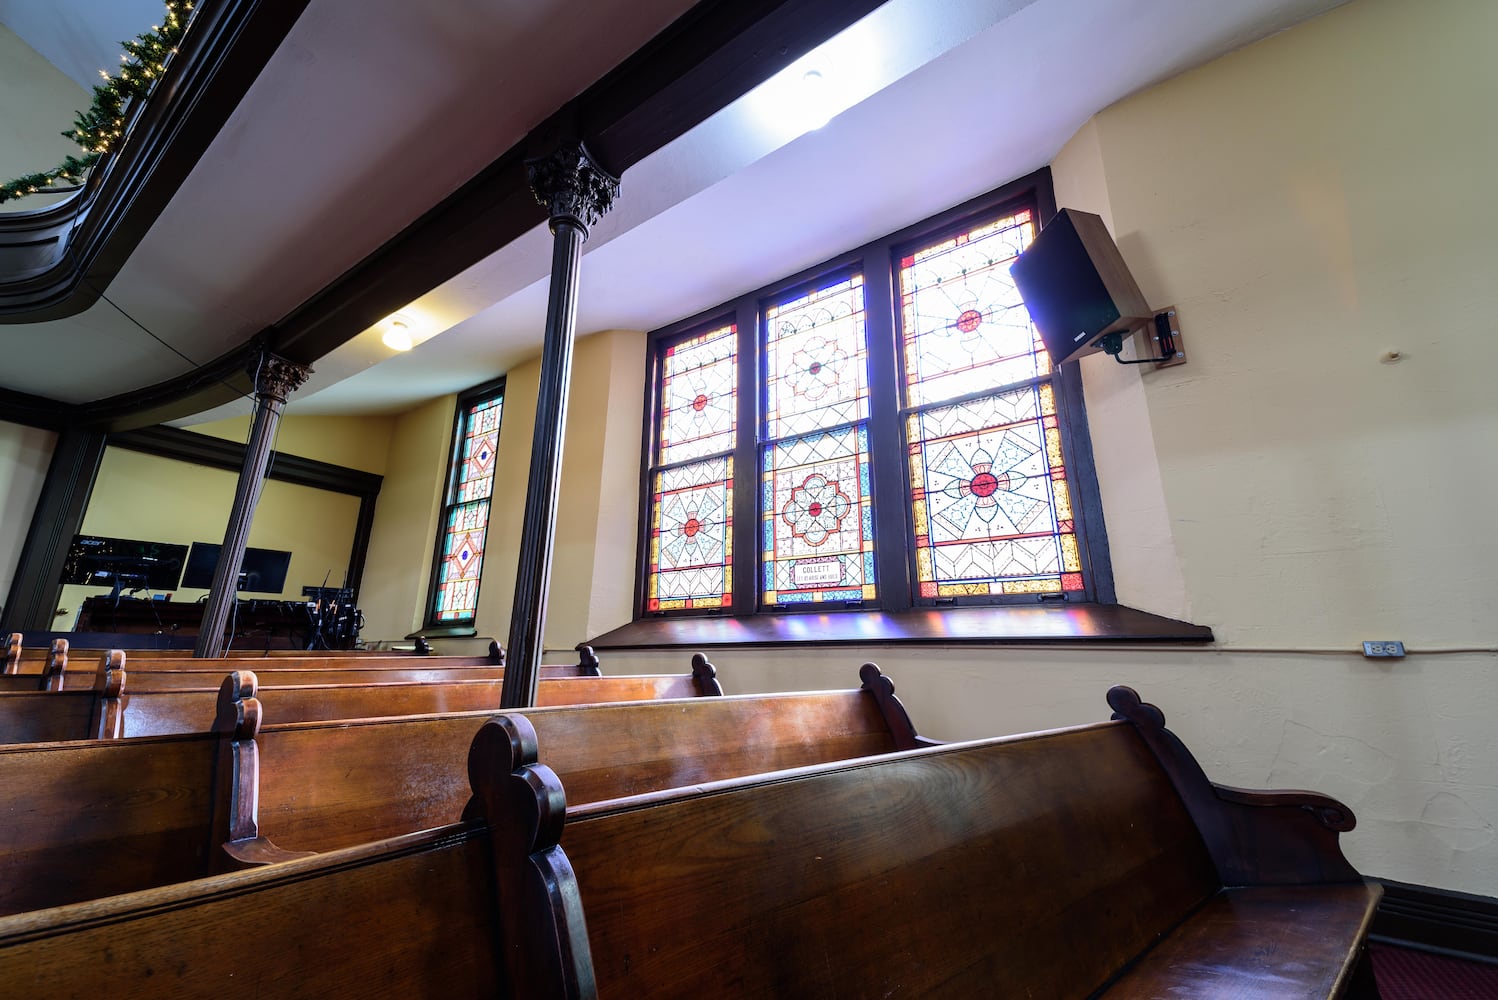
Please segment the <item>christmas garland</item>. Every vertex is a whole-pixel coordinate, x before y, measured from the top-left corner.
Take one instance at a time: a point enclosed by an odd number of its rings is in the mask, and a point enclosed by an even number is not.
[[[60,134],[77,142],[84,152],[81,156],[67,156],[62,163],[52,169],[23,176],[0,185],[0,203],[35,193],[60,189],[51,187],[59,180],[75,185],[82,183],[88,171],[104,154],[114,151],[123,139],[126,108],[131,101],[145,98],[164,71],[169,58],[176,51],[193,7],[191,0],[165,0],[166,15],[163,24],[122,43],[121,68],[117,77],[100,70],[104,82],[94,87],[92,105],[75,116],[73,128]]]

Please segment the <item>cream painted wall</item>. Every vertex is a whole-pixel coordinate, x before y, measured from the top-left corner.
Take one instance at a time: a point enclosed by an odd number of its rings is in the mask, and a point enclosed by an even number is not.
[[[1348,654],[1317,656],[1155,649],[1051,650],[1028,648],[979,649],[923,646],[709,651],[726,692],[733,694],[857,687],[857,666],[871,660],[889,674],[920,733],[936,739],[968,739],[1102,721],[1110,715],[1103,696],[1112,684],[1127,683],[1163,709],[1168,723],[1217,782],[1254,788],[1299,787],[1330,793],[1353,808],[1359,825],[1340,839],[1349,860],[1364,874],[1488,895],[1498,893],[1492,836],[1498,796],[1492,777],[1498,746],[1491,704],[1470,698],[1470,691],[1491,690],[1498,660],[1493,654],[1432,655],[1389,666]],[[606,651],[600,654],[606,673],[687,670],[688,652]]]
[[[91,96],[6,27],[0,24],[0,182],[50,169],[61,163],[66,156],[80,154],[79,146],[59,134],[72,126],[75,115],[88,106]],[[65,197],[38,195],[0,204],[0,212],[36,210]]]
[[[644,382],[644,333],[608,330],[576,341],[566,430],[551,589],[547,599],[546,646],[566,650],[594,635],[628,621],[632,615]],[[510,489],[497,488],[491,518],[478,609],[479,630],[506,640],[514,598],[514,585],[534,429],[539,360],[532,360],[507,373],[507,396],[497,463],[496,484],[512,484]]]
[[[495,485],[489,519],[476,618],[477,629],[506,643],[513,604],[526,490],[538,392],[539,360],[533,360],[512,368],[506,375],[506,394],[495,466]],[[571,437],[563,442],[564,463]],[[566,485],[564,468],[563,490]]]
[[[360,606],[366,618],[362,637],[371,641],[398,639],[418,628],[422,624],[455,417],[455,397],[447,394],[392,419],[388,453],[383,465],[384,478],[376,507],[360,594]]]
[[[196,541],[221,543],[236,487],[237,474],[115,448],[106,449],[81,533],[186,544]],[[284,590],[278,595],[251,595],[258,598],[299,599],[302,586],[341,583],[347,568],[358,511],[358,498],[271,480],[266,482],[247,543],[252,547],[287,550],[293,553]],[[58,628],[70,628],[83,598],[107,590],[98,586],[66,585],[59,606],[69,608],[69,615],[58,618]],[[176,600],[192,601],[206,595],[206,589],[174,590]]]
[[[53,432],[0,421],[0,601],[5,600],[14,576],[51,459],[57,435]]]
[[[1360,0],[1106,110],[1095,121],[1115,234],[1150,303],[1178,305],[1190,364],[1142,376],[1152,438],[1192,613],[1230,643],[1349,646],[1364,638],[1402,638],[1413,647],[1492,645],[1498,536],[1484,526],[1498,502],[1498,394],[1490,385],[1498,363],[1497,202],[1489,190],[1498,170],[1498,132],[1490,127],[1498,78],[1486,41],[1498,36],[1498,6],[1454,0],[1415,5],[1386,0]],[[1391,348],[1403,354],[1397,364],[1380,361]],[[1122,537],[1128,525],[1110,523],[1110,538]]]
[[[1107,108],[1074,137],[1052,165],[1059,204],[1103,213],[1151,304],[1178,306],[1190,363],[1144,375],[1097,356],[1082,363],[1120,602],[1212,625],[1220,649],[1063,650],[906,647],[710,651],[729,692],[853,686],[857,664],[871,658],[891,673],[919,728],[937,738],[967,738],[1105,719],[1107,687],[1126,682],[1157,703],[1215,780],[1254,787],[1311,787],[1343,798],[1360,818],[1342,841],[1351,860],[1368,875],[1498,896],[1498,633],[1494,624],[1498,543],[1487,516],[1498,506],[1498,395],[1489,384],[1498,368],[1498,284],[1496,280],[1498,132],[1491,128],[1498,73],[1485,48],[1498,33],[1498,5],[1452,0],[1415,5],[1389,0],[1360,0]],[[685,669],[687,651],[601,653],[607,671]],[[1404,639],[1409,657],[1373,662],[1354,653],[1361,639]]]
[[[284,453],[381,475],[387,472],[398,418],[391,416],[298,416],[294,412],[294,398],[278,424],[274,449]],[[251,418],[247,415],[191,426],[190,431],[242,444],[248,440]]]

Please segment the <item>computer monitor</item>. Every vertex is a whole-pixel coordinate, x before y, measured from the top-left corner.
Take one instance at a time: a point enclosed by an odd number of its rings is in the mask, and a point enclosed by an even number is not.
[[[62,583],[114,586],[118,592],[145,589],[167,591],[175,589],[189,550],[187,545],[108,537],[77,535],[74,539],[64,560]]]
[[[288,551],[247,548],[241,566],[237,592],[280,594],[284,589],[292,553]],[[194,542],[188,555],[180,586],[184,588],[210,589],[218,562],[221,545],[216,543]]]

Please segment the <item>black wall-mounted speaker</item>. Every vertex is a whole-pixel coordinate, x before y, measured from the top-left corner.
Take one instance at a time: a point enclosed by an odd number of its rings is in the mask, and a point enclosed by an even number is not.
[[[1030,246],[1014,260],[1010,273],[1054,364],[1099,350],[1096,342],[1105,334],[1131,331],[1152,320],[1153,315],[1099,215],[1063,208],[1043,227]]]

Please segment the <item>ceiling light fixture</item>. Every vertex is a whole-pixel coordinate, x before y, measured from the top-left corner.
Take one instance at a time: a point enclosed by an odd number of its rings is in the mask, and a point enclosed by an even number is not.
[[[393,350],[402,352],[411,350],[415,343],[411,330],[409,322],[402,318],[394,318],[389,322],[389,327],[382,336],[382,341],[385,345]]]

